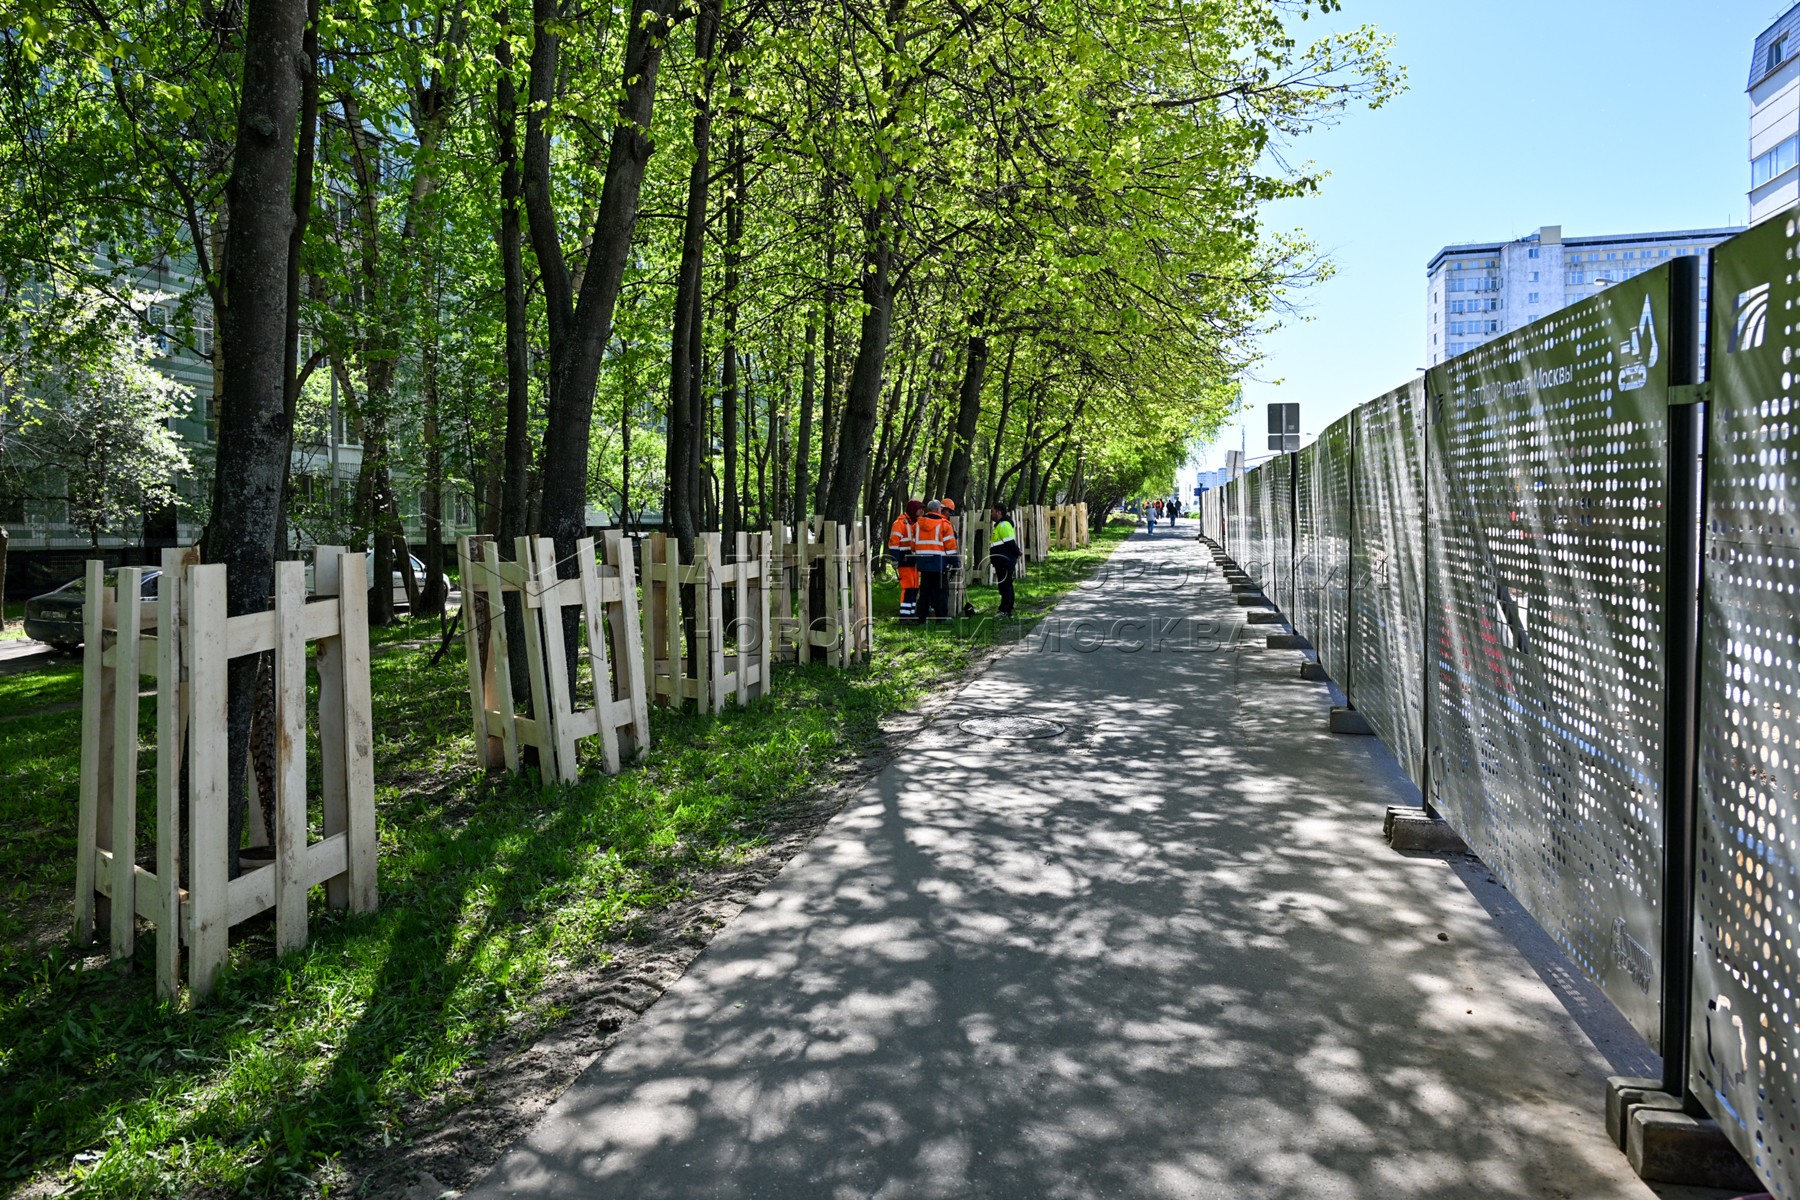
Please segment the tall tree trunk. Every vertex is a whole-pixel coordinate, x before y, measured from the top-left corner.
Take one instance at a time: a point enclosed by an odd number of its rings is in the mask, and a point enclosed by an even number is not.
[[[622,528],[626,526],[630,519],[632,408],[634,389],[629,385],[621,396],[620,413],[621,451],[621,473],[619,510],[615,524]],[[630,362],[630,343],[626,340],[622,345],[622,358]]]
[[[499,73],[497,88],[497,127],[501,173],[501,200],[498,237],[503,276],[507,400],[498,526],[500,553],[511,558],[515,539],[526,534],[530,477],[530,371],[528,355],[528,314],[524,277],[521,211],[524,190],[517,143],[517,93],[512,74],[515,59],[509,37],[499,42],[495,50]]]
[[[998,490],[998,466],[1012,403],[1012,379],[1019,339],[1016,334],[1009,345],[1001,382],[1001,406],[988,456],[984,494],[989,505],[1003,502]]]
[[[769,409],[768,446],[775,459],[775,476],[774,493],[766,513],[767,518],[763,524],[770,527],[788,519],[793,486],[791,446],[785,433],[793,405],[791,370],[784,364],[781,383],[782,391],[779,405],[771,398]],[[791,343],[785,346],[787,363],[791,364]]]
[[[420,346],[422,376],[423,428],[425,459],[422,519],[426,573],[412,611],[415,617],[422,615],[443,616],[447,603],[447,595],[443,583],[444,545],[442,516],[444,507],[443,458],[441,441],[436,302],[432,316],[426,323]],[[425,263],[428,273],[434,270],[431,253],[434,243],[427,238]]]
[[[290,237],[294,223],[293,186],[308,7],[305,0],[248,0],[233,170],[226,189],[227,223],[223,305],[217,313],[223,363],[212,516],[203,544],[204,561],[227,565],[227,613],[238,615],[264,610],[273,584],[274,551],[290,435],[285,406],[286,387],[294,365],[286,353]],[[247,656],[232,660],[228,670],[228,872],[235,878],[245,821],[246,771],[258,659]]]
[[[971,318],[971,329],[966,348],[963,378],[959,392],[957,416],[954,428],[944,493],[962,506],[967,507],[972,448],[978,427],[981,394],[989,352],[987,341],[982,332],[985,314],[978,312]]]
[[[556,0],[533,0],[534,38],[525,156],[525,198],[529,230],[545,293],[550,364],[546,425],[540,460],[542,469],[541,527],[553,538],[564,576],[573,577],[575,544],[585,533],[586,486],[595,390],[602,356],[611,337],[612,319],[629,254],[644,173],[653,148],[650,135],[657,74],[677,0],[633,0],[620,77],[624,81],[591,242],[579,295],[573,291],[551,190],[550,139],[545,120],[555,99],[562,14]],[[572,655],[578,643],[572,623],[567,644]],[[580,614],[566,610],[571,621]]]
[[[513,77],[514,57],[509,29],[495,49],[497,65],[497,136],[501,168],[498,240],[503,271],[503,298],[507,395],[496,529],[499,555],[513,559],[517,540],[528,530],[531,485],[530,408],[530,371],[521,214],[524,192],[518,141],[518,96]],[[516,593],[504,598],[505,634],[510,647],[509,670],[513,695],[529,695],[529,664],[524,650],[525,626],[521,601]],[[504,9],[500,23],[507,28]]]
[[[818,477],[815,486],[814,513],[825,513],[834,469],[834,457],[837,446],[836,382],[838,355],[836,319],[837,303],[835,272],[836,245],[834,232],[827,232],[825,306],[822,336],[822,386],[820,390],[821,420]],[[829,215],[833,188],[828,183],[826,208]]]
[[[925,421],[925,412],[930,403],[931,389],[929,385],[915,388],[909,403],[900,443],[895,460],[896,468],[892,473],[893,508],[899,509],[909,497],[912,481],[912,468],[919,435]]]
[[[669,430],[666,454],[668,497],[666,523],[676,534],[684,559],[691,559],[699,526],[699,478],[704,446],[699,404],[703,308],[703,268],[710,174],[711,98],[716,72],[714,53],[723,0],[703,0],[696,17],[695,52],[702,75],[694,92],[693,139],[694,158],[689,173],[680,264],[678,270],[670,354]]]
[[[805,325],[799,424],[791,518],[797,526],[805,522],[809,508],[817,509],[809,481],[811,458],[817,367],[817,346],[818,326],[815,313],[809,311]]]
[[[861,275],[863,309],[857,355],[841,415],[833,473],[824,512],[828,519],[847,525],[855,522],[880,399],[895,296],[891,285],[890,202],[884,195],[865,216],[864,229],[867,242]]]
[[[880,433],[875,445],[871,469],[865,482],[864,511],[874,513],[881,501],[889,475],[895,465],[898,434],[896,426],[907,385],[914,377],[915,346],[913,353],[906,355],[900,372],[890,389],[880,417]]]
[[[359,515],[371,549],[369,620],[375,626],[391,625],[397,617],[391,584],[394,571],[393,540],[400,532],[388,518],[392,506],[388,422],[392,410],[395,363],[393,296],[382,277],[380,216],[382,160],[360,118],[360,105],[355,97],[347,94],[340,98],[356,181],[356,203],[361,227],[360,262],[363,284],[364,336],[358,352],[365,380],[362,398],[363,444],[358,495],[364,507]]]
[[[729,95],[732,101],[732,120],[728,137],[730,184],[725,197],[724,292],[724,340],[721,376],[722,424],[724,464],[721,528],[727,545],[734,545],[744,507],[742,492],[748,481],[747,470],[740,476],[738,458],[740,441],[738,328],[741,243],[744,217],[745,189],[743,123],[737,109],[743,93],[735,52],[741,48],[741,35],[735,33],[727,39],[726,52],[731,58]]]
[[[275,541],[278,554],[288,543],[287,527],[291,497],[292,440],[302,382],[299,367],[301,283],[301,256],[313,198],[315,157],[318,121],[318,0],[308,0],[306,26],[302,50],[306,64],[302,77],[301,106],[293,190],[294,222],[289,234],[289,255],[286,278],[285,360],[290,366],[284,393],[284,414],[288,429],[288,449],[284,460],[291,467],[283,474],[283,492]],[[330,486],[338,486],[335,477]]]

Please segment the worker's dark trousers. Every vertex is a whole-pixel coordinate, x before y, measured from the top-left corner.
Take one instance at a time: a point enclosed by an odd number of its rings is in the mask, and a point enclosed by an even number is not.
[[[1010,615],[1014,608],[1014,583],[1013,570],[1010,561],[996,561],[992,563],[995,574],[999,596],[999,614]]]
[[[919,600],[919,608],[921,619],[947,619],[948,595],[946,585],[946,576],[943,571],[921,571],[921,584]]]

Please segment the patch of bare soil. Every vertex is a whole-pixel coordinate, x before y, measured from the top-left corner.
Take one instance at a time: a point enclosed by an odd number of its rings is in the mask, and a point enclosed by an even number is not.
[[[526,1037],[506,1036],[485,1048],[485,1057],[466,1066],[443,1092],[421,1101],[403,1115],[408,1139],[340,1162],[319,1182],[330,1186],[330,1195],[396,1200],[437,1200],[471,1187],[591,1063],[595,1062],[685,971],[718,931],[737,915],[903,747],[1006,649],[996,646],[981,653],[958,675],[948,678],[915,709],[889,718],[863,758],[845,765],[839,779],[799,800],[766,830],[767,841],[746,861],[685,875],[685,899],[644,917],[629,940],[608,947],[609,961],[588,969],[571,970],[549,980],[540,994],[547,1005],[567,1012],[557,1024]]]

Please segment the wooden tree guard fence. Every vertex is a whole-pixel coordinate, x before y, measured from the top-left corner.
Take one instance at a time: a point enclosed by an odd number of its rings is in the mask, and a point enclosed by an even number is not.
[[[547,538],[518,538],[513,561],[501,560],[496,540],[487,536],[462,537],[457,545],[463,590],[463,623],[477,758],[488,769],[520,770],[522,747],[533,748],[544,780],[568,784],[579,777],[578,754],[582,740],[600,738],[604,771],[615,774],[650,746],[645,654],[641,646],[637,581],[628,545],[618,531],[605,538],[606,561],[596,559],[594,539],[582,539],[576,547],[574,577],[560,578],[553,541]],[[517,593],[524,625],[531,712],[521,716],[512,689],[509,645],[505,633],[505,595]],[[578,708],[564,625],[564,609],[578,606],[593,689],[593,704]]]
[[[741,706],[768,694],[776,648],[770,617],[771,540],[768,535],[736,533],[729,560],[723,557],[721,534],[707,532],[696,537],[696,563],[682,564],[677,540],[659,532],[644,538],[639,549],[643,587],[643,673],[655,702],[677,707],[692,699],[701,712],[721,713],[728,699]],[[692,599],[692,612],[683,612],[684,588]]]
[[[1052,507],[1048,510],[1049,542],[1051,548],[1062,550],[1072,550],[1087,546],[1090,542],[1087,521],[1087,507],[1085,503]]]
[[[167,997],[178,992],[181,944],[187,945],[190,996],[205,997],[226,960],[230,928],[273,907],[278,954],[302,947],[307,941],[307,899],[310,888],[324,883],[331,906],[372,912],[377,902],[371,700],[364,555],[321,546],[314,553],[316,597],[309,603],[301,562],[277,563],[273,610],[227,617],[225,565],[194,565],[192,552],[165,551],[155,600],[141,598],[142,568],[123,568],[108,588],[102,562],[89,561],[86,582],[80,800],[78,812],[75,924],[79,941],[93,937],[102,896],[107,902],[112,958],[132,956],[138,917],[155,924],[157,990]],[[272,846],[272,861],[229,878],[227,669],[231,659],[266,654],[271,656],[274,692],[273,830],[260,829],[260,806],[252,802],[254,840]],[[140,866],[138,679],[155,675],[155,832],[152,867]],[[307,645],[316,646],[322,839],[309,842],[307,812]],[[191,841],[184,887],[181,837],[185,827]]]
[[[1049,514],[1049,509],[1042,505],[1021,505],[1015,510],[1013,519],[1017,530],[1024,561],[1035,563],[1046,561],[1052,547]]]
[[[777,526],[771,532],[770,566],[776,577],[774,588],[774,617],[777,634],[776,654],[784,661],[825,661],[841,668],[867,661],[872,651],[873,633],[871,606],[871,546],[875,543],[867,528],[817,520],[799,527]],[[823,604],[817,606],[809,581],[816,570],[824,576]]]

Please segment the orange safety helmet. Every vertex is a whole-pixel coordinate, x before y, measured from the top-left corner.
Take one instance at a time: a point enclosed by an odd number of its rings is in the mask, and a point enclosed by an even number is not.
[[[946,497],[941,500],[942,508],[947,512],[956,512],[957,506],[952,499]]]

